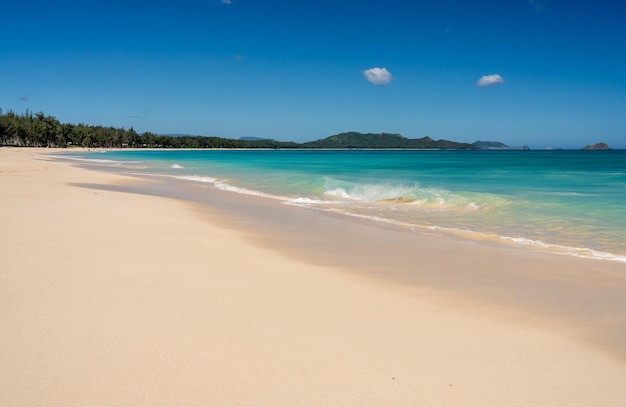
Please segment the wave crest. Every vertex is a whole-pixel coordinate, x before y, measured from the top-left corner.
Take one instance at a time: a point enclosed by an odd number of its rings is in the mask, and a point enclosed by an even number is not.
[[[408,205],[414,205],[425,210],[436,210],[447,211],[451,210],[474,211],[501,205],[501,202],[495,202],[495,198],[486,194],[456,193],[437,188],[423,188],[416,184],[411,186],[389,184],[337,185],[337,181],[326,179],[324,195],[330,197],[348,200]]]

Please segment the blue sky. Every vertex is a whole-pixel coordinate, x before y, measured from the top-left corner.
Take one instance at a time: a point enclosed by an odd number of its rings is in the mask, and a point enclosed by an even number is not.
[[[616,148],[626,148],[626,1],[509,0],[369,1],[202,0],[74,2],[9,1],[2,8],[3,19],[0,46],[0,107],[4,110],[44,112],[66,122],[133,128],[139,132],[178,133],[236,138],[244,136],[268,137],[286,141],[309,141],[346,131],[400,133],[409,138],[431,137],[457,141],[496,140],[515,146],[579,148],[600,141]]]

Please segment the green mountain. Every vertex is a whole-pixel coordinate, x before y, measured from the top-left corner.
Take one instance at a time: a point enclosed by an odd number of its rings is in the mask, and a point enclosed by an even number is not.
[[[472,144],[455,142],[444,140],[434,140],[429,137],[417,139],[409,139],[399,134],[383,133],[370,133],[348,132],[331,136],[327,138],[311,142],[303,143],[301,147],[308,148],[339,149],[451,149],[474,150],[478,148]]]

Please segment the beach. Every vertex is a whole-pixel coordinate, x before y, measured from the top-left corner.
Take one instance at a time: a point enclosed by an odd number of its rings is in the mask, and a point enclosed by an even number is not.
[[[90,170],[52,159],[47,149],[0,148],[0,406],[159,405],[370,406],[458,405],[503,406],[620,406],[626,404],[626,264],[505,248],[407,232],[227,192]]]

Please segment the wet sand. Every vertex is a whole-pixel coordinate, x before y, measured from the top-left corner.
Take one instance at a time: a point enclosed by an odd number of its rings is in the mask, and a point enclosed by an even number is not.
[[[43,150],[1,148],[0,153],[0,222],[2,232],[0,284],[0,404],[9,406],[38,405],[600,405],[622,405],[626,400],[626,268],[624,264],[523,251],[422,235],[181,182],[135,179],[110,173],[92,171],[48,160]]]

